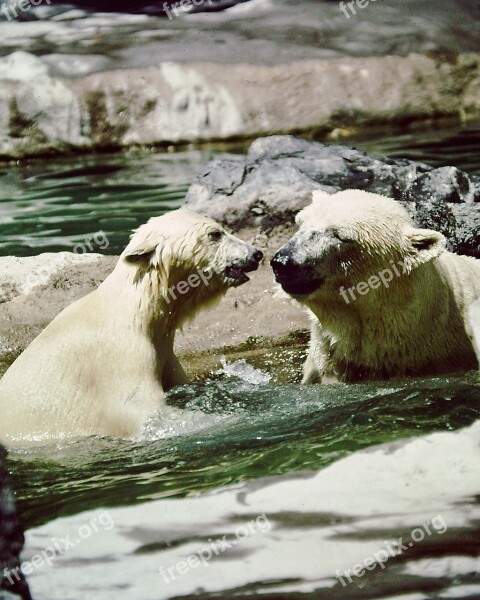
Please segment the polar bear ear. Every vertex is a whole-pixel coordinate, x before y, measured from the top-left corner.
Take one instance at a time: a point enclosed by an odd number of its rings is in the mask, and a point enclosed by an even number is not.
[[[125,261],[129,263],[148,262],[152,259],[155,254],[156,249],[158,244],[145,241],[136,246],[128,247],[126,249],[123,257]]]
[[[166,241],[165,237],[157,237],[155,241],[147,239],[141,241],[136,245],[131,243],[126,249],[122,256],[125,262],[131,264],[144,265],[150,265],[156,268],[162,267],[162,272],[169,272],[169,268],[173,263],[174,253],[172,247]]]
[[[321,190],[313,190],[312,193],[312,203],[314,203],[318,201],[323,201],[326,199],[330,198],[331,194]]]
[[[141,228],[139,233],[133,236],[129,244],[122,254],[123,259],[128,263],[150,263],[154,265],[160,261],[161,256],[168,254],[168,246],[166,242],[166,238],[156,232],[141,236]]]
[[[438,257],[446,248],[446,238],[440,233],[432,230],[424,229],[412,229],[407,232],[407,236],[411,252],[411,258],[412,266],[417,266],[428,262],[433,259]]]

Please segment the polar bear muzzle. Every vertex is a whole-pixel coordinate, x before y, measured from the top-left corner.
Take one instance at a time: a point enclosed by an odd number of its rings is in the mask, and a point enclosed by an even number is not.
[[[277,251],[270,263],[275,275],[276,280],[289,295],[296,296],[308,296],[323,286],[332,270],[332,260],[338,252],[339,242],[334,236],[324,232],[301,231],[294,235],[290,241]],[[309,253],[308,248],[317,248],[318,252],[314,255]],[[312,244],[312,237],[316,238]]]
[[[232,287],[237,287],[246,283],[250,280],[246,274],[257,270],[263,257],[263,253],[253,247],[250,247],[248,255],[246,259],[242,261],[237,261],[233,264],[228,265],[225,269],[224,272],[225,279],[227,284]]]

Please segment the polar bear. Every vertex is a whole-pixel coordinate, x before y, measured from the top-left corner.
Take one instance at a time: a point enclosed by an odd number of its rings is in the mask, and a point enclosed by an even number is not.
[[[403,206],[389,198],[359,190],[345,190],[332,195],[318,191],[313,192],[313,203],[297,215],[298,232],[276,253],[271,262],[276,278],[286,292],[310,309],[312,321],[309,353],[304,368],[303,384],[336,381],[348,382],[370,379],[450,373],[478,368],[468,316],[468,306],[480,296],[480,261],[470,257],[454,255],[445,249],[445,238],[435,231],[416,228]]]
[[[44,442],[98,434],[129,438],[138,436],[148,416],[160,408],[167,411],[164,392],[174,386],[187,383],[188,379],[173,350],[175,331],[201,308],[219,299],[230,288],[249,281],[247,273],[257,269],[263,255],[252,246],[228,233],[214,221],[186,210],[178,210],[150,220],[135,232],[113,271],[97,289],[62,311],[15,361],[0,381],[0,439],[7,445]]]

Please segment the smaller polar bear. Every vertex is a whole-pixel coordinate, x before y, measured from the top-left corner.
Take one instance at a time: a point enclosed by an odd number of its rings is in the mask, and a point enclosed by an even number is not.
[[[470,257],[455,255],[445,250],[445,237],[434,231],[416,228],[405,209],[392,199],[359,190],[345,190],[332,195],[316,191],[311,205],[298,214],[297,221],[301,229],[276,254],[271,262],[277,280],[285,291],[310,309],[312,320],[309,354],[304,369],[303,383],[318,383],[331,380],[350,381],[448,373],[478,368],[468,316],[468,308],[480,295],[480,261]]]
[[[215,222],[186,210],[178,210],[150,220],[136,231],[113,271],[97,289],[62,311],[15,361],[0,381],[0,439],[7,444],[36,443],[98,434],[130,438],[138,435],[148,417],[161,407],[167,413],[164,392],[174,386],[187,383],[188,379],[173,350],[175,331],[201,308],[218,300],[231,287],[239,286],[249,280],[246,273],[257,269],[263,255],[252,246],[231,235]]]

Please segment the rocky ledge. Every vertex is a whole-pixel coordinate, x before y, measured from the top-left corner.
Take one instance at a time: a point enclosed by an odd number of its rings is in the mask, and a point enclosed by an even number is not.
[[[74,80],[53,77],[46,62],[24,51],[18,51],[0,60],[0,158],[17,158],[63,152],[127,147],[134,145],[162,145],[237,138],[253,138],[259,135],[313,130],[326,134],[339,127],[359,127],[367,125],[450,117],[461,118],[480,114],[480,54],[465,54],[447,59],[416,54],[375,58],[341,58],[306,60],[277,65],[264,65],[164,62],[154,67],[102,72]]]

